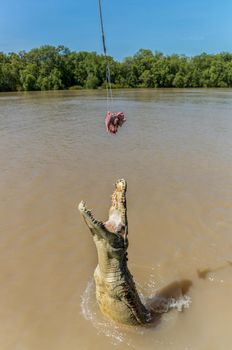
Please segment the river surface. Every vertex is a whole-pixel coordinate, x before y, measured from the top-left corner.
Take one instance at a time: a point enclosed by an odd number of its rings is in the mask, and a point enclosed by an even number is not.
[[[82,350],[89,349],[224,350],[231,349],[232,337],[231,327],[232,323],[232,90],[171,90],[120,90],[114,92],[115,99],[114,108],[125,112],[127,120],[116,136],[107,135],[104,128],[105,96],[103,91],[12,93],[0,93],[0,280],[0,350]],[[131,328],[116,325],[100,314],[94,296],[93,272],[97,262],[96,252],[90,233],[81,218],[77,209],[78,203],[84,198],[98,219],[106,219],[114,181],[123,177],[128,181],[129,264],[141,294],[152,297],[162,288],[170,288],[178,282],[192,300],[190,307],[181,312],[173,310],[163,315],[158,325],[148,328]]]

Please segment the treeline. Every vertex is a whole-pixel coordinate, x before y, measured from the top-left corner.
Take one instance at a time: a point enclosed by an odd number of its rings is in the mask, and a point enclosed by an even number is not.
[[[105,57],[94,52],[72,52],[63,46],[54,47],[48,45],[33,49],[28,52],[11,53],[7,54],[0,52],[0,91],[22,91],[45,90],[72,89],[82,89],[80,88],[93,89],[100,88],[105,86]],[[112,86],[115,88],[150,88],[173,87],[181,88],[186,87],[232,87],[232,53],[209,54],[203,53],[193,57],[188,57],[176,54],[168,56],[158,52],[153,53],[151,50],[140,49],[134,56],[125,58],[122,62],[118,62],[111,57],[107,57],[110,64]]]

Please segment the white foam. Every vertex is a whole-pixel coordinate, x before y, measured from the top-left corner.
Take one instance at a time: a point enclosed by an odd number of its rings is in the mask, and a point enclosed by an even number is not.
[[[184,295],[177,299],[171,298],[169,300],[169,309],[176,309],[180,312],[181,312],[185,309],[189,308],[192,302],[191,297],[186,295]]]
[[[95,284],[92,278],[87,284],[86,288],[83,293],[81,297],[81,312],[84,318],[92,323],[98,334],[102,334],[110,339],[111,344],[117,345],[125,341],[128,346],[133,347],[132,338],[134,338],[129,335],[135,333],[143,337],[148,329],[141,327],[129,327],[115,324],[114,322],[109,319],[105,317],[100,313],[95,294]],[[153,298],[152,308],[155,312],[160,313],[167,313],[170,309],[175,309],[180,312],[190,307],[192,301],[190,297],[186,295],[176,298],[171,298],[157,297]],[[146,298],[139,287],[141,298],[144,304],[149,304],[149,299],[151,298]]]
[[[98,307],[95,295],[95,286],[94,281],[92,278],[87,284],[86,288],[83,293],[81,297],[81,312],[85,319],[90,321],[96,329],[98,334],[104,334],[105,336],[110,338],[112,345],[116,345],[124,341],[124,334],[114,322],[106,318],[102,315],[98,313]]]
[[[81,308],[82,314],[86,320],[92,320],[93,318],[93,310],[91,307],[91,295],[94,288],[94,283],[93,279],[87,283],[87,286],[83,293],[83,294],[81,297]]]

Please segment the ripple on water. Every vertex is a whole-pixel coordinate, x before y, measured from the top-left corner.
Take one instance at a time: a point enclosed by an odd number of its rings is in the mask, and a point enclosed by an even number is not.
[[[101,314],[99,310],[95,295],[95,285],[93,277],[87,284],[86,288],[83,293],[81,299],[81,312],[85,319],[91,322],[96,329],[98,334],[101,334],[109,338],[112,345],[118,345],[122,342],[135,349],[134,337],[135,333],[138,337],[143,337],[146,333],[151,331],[151,328],[153,329],[156,327],[134,327],[122,325],[118,325]],[[191,303],[191,298],[186,295],[181,295],[177,298],[163,296],[158,294],[155,296],[157,292],[157,283],[154,283],[154,272],[151,267],[149,275],[149,280],[144,283],[136,284],[142,301],[147,305],[152,305],[152,307],[157,313],[164,314],[162,317],[162,321],[163,327],[174,320],[176,316],[176,313],[166,313],[171,310],[175,309],[180,312],[184,309],[190,307]],[[144,268],[144,269],[147,275],[148,268]],[[155,328],[161,327],[159,326]]]

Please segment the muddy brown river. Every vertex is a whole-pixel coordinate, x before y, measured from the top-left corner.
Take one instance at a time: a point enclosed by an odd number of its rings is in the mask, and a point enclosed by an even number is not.
[[[171,90],[115,90],[114,108],[125,112],[127,121],[115,137],[107,134],[104,127],[105,93],[100,91],[9,93],[0,93],[0,319],[0,350],[78,350],[97,349],[192,350],[230,350],[232,341],[232,98],[232,90]],[[185,290],[192,303],[182,313],[175,309],[164,314],[157,326],[147,328],[118,326],[100,314],[94,296],[93,272],[97,262],[96,251],[90,234],[77,209],[77,205],[83,198],[99,220],[106,218],[114,181],[122,177],[128,181],[129,266],[143,298],[154,296],[159,290],[179,283]]]

